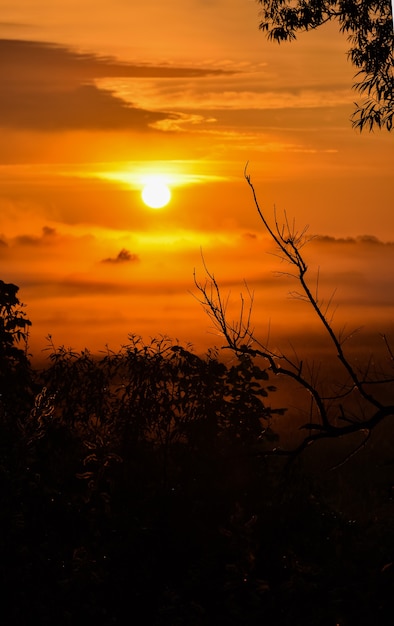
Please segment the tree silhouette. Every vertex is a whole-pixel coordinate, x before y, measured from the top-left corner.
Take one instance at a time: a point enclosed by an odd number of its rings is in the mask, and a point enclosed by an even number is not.
[[[30,368],[28,356],[28,329],[31,323],[27,317],[17,296],[19,287],[11,283],[6,283],[0,279],[0,410],[6,415],[10,415],[25,398],[26,393],[30,385]]]
[[[335,381],[336,391],[329,394],[325,391],[327,384],[321,378],[316,370],[298,358],[274,351],[263,341],[257,337],[251,324],[253,296],[249,291],[250,307],[245,308],[245,299],[241,295],[241,309],[238,322],[230,322],[226,310],[227,301],[223,297],[215,276],[205,267],[208,279],[203,283],[195,279],[200,302],[224,338],[228,347],[236,353],[264,359],[268,364],[268,369],[275,375],[281,375],[298,383],[313,399],[308,421],[301,427],[308,433],[293,451],[275,450],[280,454],[299,453],[312,443],[323,439],[336,438],[355,433],[363,433],[362,443],[357,450],[365,444],[374,428],[387,417],[394,415],[394,405],[392,401],[392,392],[394,380],[392,373],[378,374],[368,362],[362,367],[352,363],[345,350],[345,343],[349,336],[334,331],[330,309],[330,301],[327,306],[319,299],[318,290],[312,288],[308,279],[308,266],[301,251],[307,242],[306,231],[298,232],[285,218],[285,224],[281,227],[275,214],[274,226],[270,225],[260,206],[250,177],[245,170],[245,176],[253,195],[254,202],[263,225],[277,248],[279,256],[291,267],[287,274],[296,278],[300,287],[300,292],[293,292],[294,296],[310,305],[327,335],[342,372],[340,381]],[[393,355],[387,338],[383,336],[391,364]],[[388,404],[384,399],[386,393],[390,399]]]
[[[361,130],[368,126],[371,131],[374,127],[392,129],[394,81],[393,68],[393,47],[394,43],[392,9],[390,0],[257,0],[262,7],[260,29],[267,33],[268,38],[278,42],[295,40],[297,32],[308,31],[332,20],[338,20],[340,27],[340,31],[347,34],[351,46],[348,52],[348,57],[357,69],[354,87],[359,93],[367,96],[363,103],[356,103],[356,109],[352,117],[353,126]]]

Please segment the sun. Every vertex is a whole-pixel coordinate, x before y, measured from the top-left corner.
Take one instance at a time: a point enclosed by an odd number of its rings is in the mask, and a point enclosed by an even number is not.
[[[158,176],[153,176],[145,179],[141,195],[144,203],[151,208],[156,209],[160,209],[167,205],[171,198],[171,192],[164,179]]]

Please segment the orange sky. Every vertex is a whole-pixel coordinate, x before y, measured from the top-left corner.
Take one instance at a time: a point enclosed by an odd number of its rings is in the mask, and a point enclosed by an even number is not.
[[[20,296],[33,323],[30,348],[39,356],[49,332],[56,343],[96,350],[108,343],[114,350],[127,341],[128,333],[141,334],[147,339],[160,333],[195,343],[197,350],[221,341],[209,332],[209,322],[193,296],[193,269],[203,278],[200,250],[220,283],[237,297],[245,278],[256,292],[255,324],[263,333],[271,323],[271,336],[284,337],[310,325],[304,305],[288,300],[289,280],[273,275],[276,261],[262,232],[243,173],[246,161],[262,205],[294,216],[300,228],[309,223],[311,234],[321,235],[305,251],[313,271],[320,265],[322,284],[328,295],[337,287],[338,325],[346,320],[383,332],[393,331],[394,213],[392,199],[393,138],[386,131],[358,134],[349,121],[357,95],[351,88],[354,70],[346,58],[347,42],[334,23],[299,37],[298,42],[280,45],[267,42],[258,29],[258,5],[252,0],[147,0],[140,6],[125,0],[64,0],[60,3],[0,0],[0,75],[3,83],[0,105],[0,247],[1,279],[20,285]],[[159,212],[145,207],[140,196],[143,175],[164,174],[172,186],[172,202]]]

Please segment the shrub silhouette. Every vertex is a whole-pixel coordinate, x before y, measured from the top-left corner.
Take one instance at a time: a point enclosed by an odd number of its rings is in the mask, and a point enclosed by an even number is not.
[[[261,439],[269,432],[271,416],[279,411],[264,405],[263,400],[276,389],[271,385],[261,386],[268,378],[267,372],[254,365],[248,356],[241,355],[240,359],[229,367],[218,361],[216,353],[212,350],[204,357],[200,357],[165,337],[155,339],[147,346],[139,336],[130,336],[130,342],[117,353],[109,350],[102,358],[94,357],[86,350],[78,354],[65,348],[53,349],[50,357],[51,365],[42,372],[42,381],[48,394],[55,399],[52,421],[75,432],[90,452],[84,460],[85,466],[110,465],[110,459],[132,459],[138,448],[144,448],[144,454],[153,453],[163,489],[176,479],[173,475],[176,456],[187,448],[187,453],[228,454],[230,449],[240,452],[248,445]],[[79,474],[93,484],[93,468]],[[151,458],[149,471],[153,471],[154,464]]]
[[[109,350],[98,358],[86,350],[79,353],[50,344],[50,365],[34,375],[40,390],[30,411],[21,412],[18,419],[19,429],[5,458],[4,492],[8,495],[2,516],[2,529],[13,580],[22,578],[30,591],[25,592],[25,601],[11,608],[12,617],[23,624],[33,608],[42,619],[44,601],[42,589],[56,579],[68,590],[71,614],[79,600],[80,586],[88,594],[109,587],[116,596],[130,584],[137,586],[136,595],[162,593],[160,580],[165,571],[173,585],[180,584],[180,573],[200,559],[202,550],[208,552],[203,559],[212,559],[211,549],[223,551],[219,527],[226,523],[234,508],[252,497],[248,486],[256,459],[248,453],[249,443],[265,436],[274,412],[264,402],[269,392],[274,391],[265,372],[244,355],[229,366],[219,362],[215,350],[202,358],[164,336],[146,345],[138,336],[130,336],[129,343],[117,353]],[[59,596],[56,592],[45,610],[52,616]],[[94,605],[85,599],[87,617],[94,616]],[[206,565],[199,564],[196,575],[200,576]],[[108,608],[104,602],[99,619]],[[15,547],[18,555],[9,553]]]

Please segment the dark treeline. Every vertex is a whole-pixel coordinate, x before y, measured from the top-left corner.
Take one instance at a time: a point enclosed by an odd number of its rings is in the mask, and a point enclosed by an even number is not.
[[[5,625],[86,624],[218,625],[302,625],[390,624],[394,572],[390,467],[374,481],[375,461],[349,459],[345,467],[357,467],[359,487],[372,488],[373,509],[351,518],[333,492],[348,470],[337,470],[333,479],[307,469],[303,455],[291,461],[271,454],[279,439],[272,422],[285,411],[270,408],[270,396],[276,392],[267,373],[250,355],[242,354],[225,366],[214,349],[203,357],[163,336],[146,344],[135,335],[117,352],[107,350],[98,356],[49,344],[47,366],[39,370],[32,367],[26,350],[29,322],[17,296],[18,287],[0,282],[0,435],[2,615]]]

